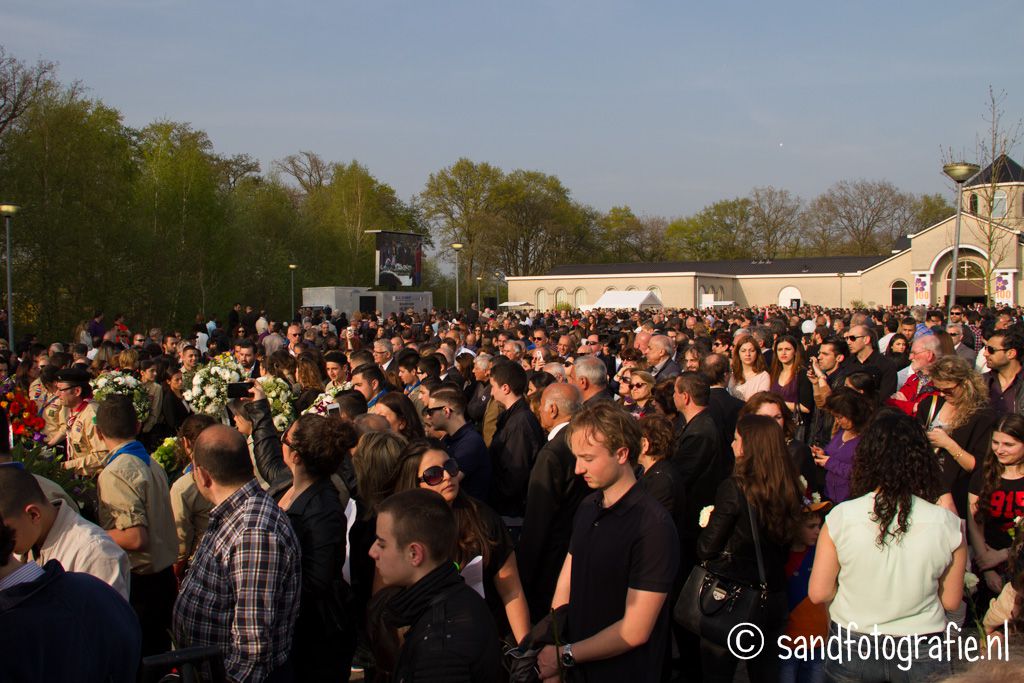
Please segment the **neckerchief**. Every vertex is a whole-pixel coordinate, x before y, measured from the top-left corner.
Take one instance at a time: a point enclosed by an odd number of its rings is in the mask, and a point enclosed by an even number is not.
[[[148,466],[150,463],[150,456],[143,445],[138,440],[133,440],[123,445],[110,454],[105,464],[106,467],[115,461],[119,456],[126,453],[134,456],[140,459]]]

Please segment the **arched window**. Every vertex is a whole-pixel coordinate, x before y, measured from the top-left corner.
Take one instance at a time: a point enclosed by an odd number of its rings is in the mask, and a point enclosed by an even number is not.
[[[609,286],[605,288],[604,292],[617,291],[615,286]]]
[[[992,218],[1004,218],[1007,214],[1007,195],[1005,190],[998,190],[993,193],[992,214]]]
[[[895,280],[890,287],[891,293],[891,305],[896,306],[907,305],[908,299],[908,286],[906,282],[902,280]]]
[[[557,308],[565,305],[568,303],[566,290],[562,288],[558,288],[555,292],[555,307]]]
[[[659,299],[659,301],[662,297],[660,287],[656,286],[649,286],[647,290],[655,294]]]
[[[577,288],[574,293],[574,307],[579,308],[587,304],[586,290],[582,288]]]
[[[968,211],[973,214],[978,214],[978,208],[979,202],[977,193],[971,193],[969,197],[968,206]]]
[[[961,258],[958,263],[957,272],[957,276],[958,280],[984,280],[984,268],[976,261],[966,258]],[[950,280],[952,272],[951,265],[946,271],[944,275],[944,280]]]
[[[803,304],[803,298],[799,289],[792,286],[787,286],[782,288],[778,296],[778,304],[780,307],[789,308],[795,301]]]
[[[548,293],[543,289],[538,289],[535,294],[536,304],[538,311],[546,311],[548,308]]]
[[[724,286],[720,286],[718,289],[717,300],[720,301],[725,301],[726,299]]]
[[[631,286],[627,286],[626,291],[638,291],[638,287],[637,287],[633,285],[629,285]]]

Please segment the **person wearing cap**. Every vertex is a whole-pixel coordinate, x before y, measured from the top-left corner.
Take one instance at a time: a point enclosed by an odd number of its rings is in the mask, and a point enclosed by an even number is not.
[[[89,373],[83,369],[75,366],[58,372],[57,381],[57,392],[62,405],[61,418],[66,428],[66,459],[64,467],[82,475],[91,477],[97,475],[102,468],[108,454],[108,450],[96,432],[96,407],[92,400],[92,393]]]

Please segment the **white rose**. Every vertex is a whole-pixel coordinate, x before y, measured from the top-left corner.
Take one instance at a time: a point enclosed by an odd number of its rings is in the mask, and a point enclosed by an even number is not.
[[[964,584],[965,588],[969,594],[973,594],[979,582],[979,578],[975,574],[971,572],[966,572],[964,578]]]
[[[805,477],[801,475],[799,478],[799,482],[800,486],[802,492],[807,490],[808,486],[808,483]]]
[[[212,398],[216,397],[216,391],[215,387],[211,386],[207,386],[204,392],[207,397]]]
[[[704,507],[700,512],[699,517],[699,526],[703,528],[707,527],[714,509],[714,505]]]

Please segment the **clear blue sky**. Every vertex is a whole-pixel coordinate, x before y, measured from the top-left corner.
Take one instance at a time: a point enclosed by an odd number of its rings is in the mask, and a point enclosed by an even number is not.
[[[128,124],[139,127],[159,118],[190,122],[210,135],[219,154],[250,153],[268,170],[270,161],[306,148],[334,161],[358,160],[406,199],[421,190],[428,175],[464,156],[503,167],[535,169],[559,176],[578,199],[603,210],[626,203],[639,213],[673,216],[690,214],[715,200],[745,194],[756,185],[775,185],[810,199],[840,179],[885,179],[910,192],[951,192],[941,174],[942,148],[973,152],[976,136],[983,131],[988,84],[1007,91],[1006,120],[1017,121],[1024,111],[1024,63],[1019,56],[1024,20],[1020,1],[914,2],[523,2],[264,2],[106,0],[7,0],[0,9],[1,42],[19,58],[59,60],[62,80],[80,79],[100,99],[122,111]]]

